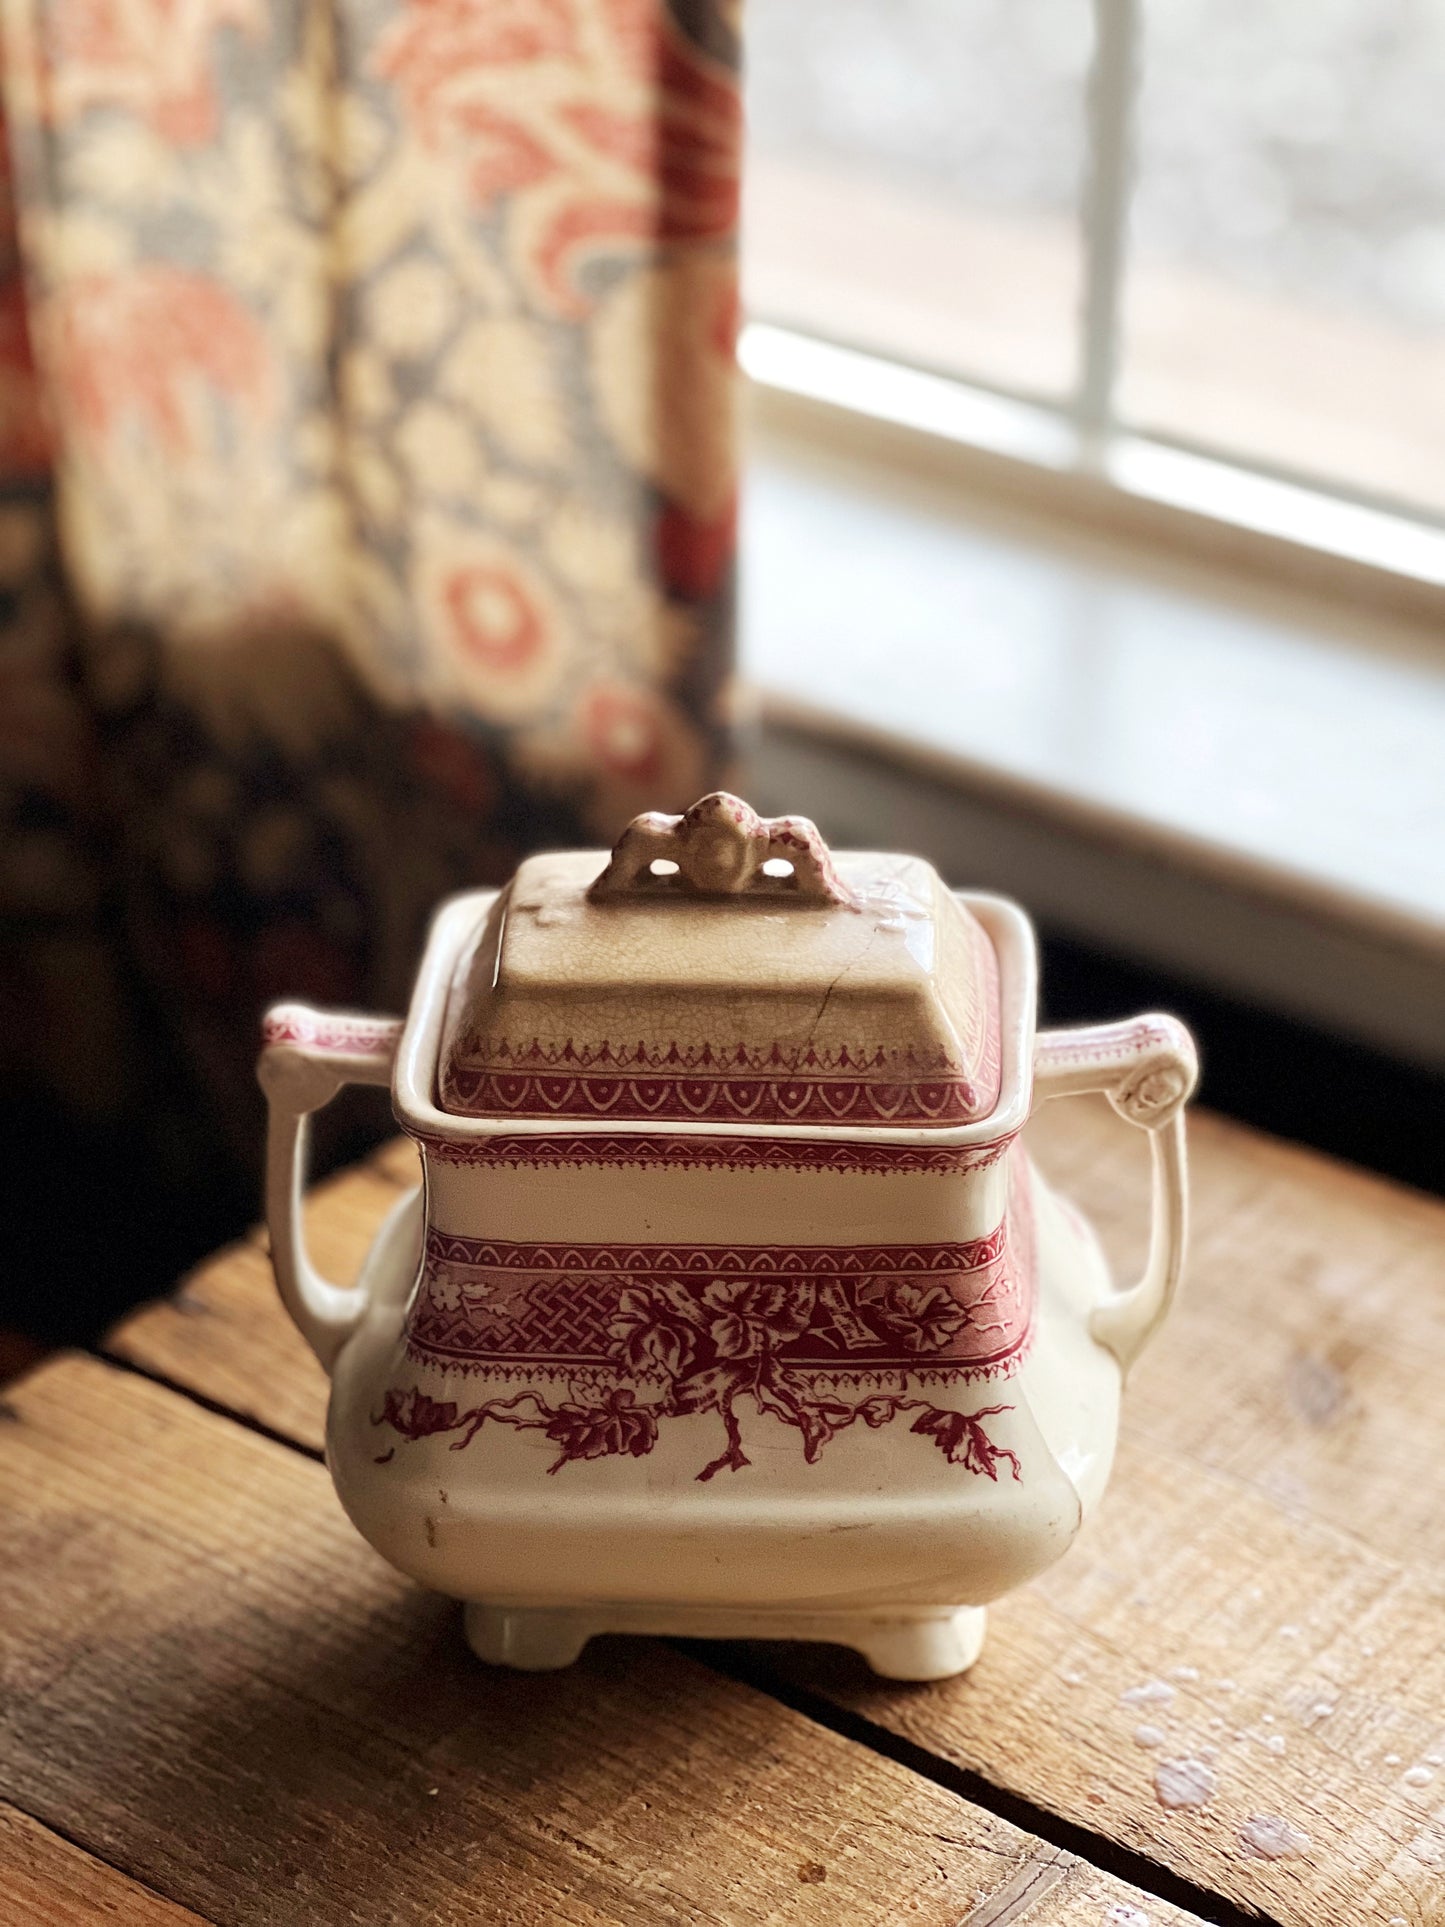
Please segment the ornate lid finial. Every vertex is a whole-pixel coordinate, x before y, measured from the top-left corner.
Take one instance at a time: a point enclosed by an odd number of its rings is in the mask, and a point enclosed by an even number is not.
[[[854,896],[838,876],[828,849],[812,821],[801,817],[762,818],[738,797],[719,790],[702,798],[680,816],[651,812],[636,817],[617,840],[609,863],[587,893],[594,903],[648,896],[687,896],[703,898],[741,896],[783,898],[825,906],[856,907]]]

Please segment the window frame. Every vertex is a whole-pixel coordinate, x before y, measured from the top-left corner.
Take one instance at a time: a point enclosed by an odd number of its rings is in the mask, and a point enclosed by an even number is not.
[[[1089,520],[1193,554],[1409,619],[1438,624],[1445,615],[1445,516],[1423,505],[1177,435],[1130,427],[1117,409],[1136,111],[1142,59],[1142,0],[1093,0],[1095,39],[1087,86],[1085,163],[1079,217],[1082,276],[1075,381],[1058,399],[926,368],[759,318],[742,328],[738,358],[764,412],[794,433],[945,470],[964,485],[1026,493],[1032,507]]]

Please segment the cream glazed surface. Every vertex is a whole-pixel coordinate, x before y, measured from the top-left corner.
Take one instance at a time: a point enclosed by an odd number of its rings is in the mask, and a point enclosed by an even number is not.
[[[1080,1279],[1074,1224],[1041,1184],[1034,1194],[1039,1302],[1028,1341],[995,1375],[950,1380],[942,1373],[877,1372],[832,1379],[815,1394],[842,1404],[896,1399],[904,1409],[875,1428],[855,1420],[827,1439],[811,1462],[798,1424],[740,1397],[738,1461],[705,1476],[727,1447],[717,1409],[647,1423],[647,1451],[583,1456],[590,1438],[468,1418],[489,1402],[514,1400],[524,1373],[475,1371],[418,1360],[397,1318],[413,1298],[424,1229],[419,1195],[402,1206],[377,1275],[374,1307],[337,1364],[327,1456],[347,1511],[378,1550],[424,1584],[451,1594],[533,1606],[600,1597],[607,1602],[842,1610],[988,1603],[1057,1559],[1104,1488],[1117,1426],[1120,1373],[1116,1359],[1086,1336],[1086,1312],[1110,1287],[1098,1259],[1093,1279]],[[605,1410],[610,1381],[543,1380],[538,1401],[556,1409]],[[983,1446],[947,1455],[937,1444],[953,1413],[975,1425]],[[629,1385],[639,1412],[661,1404],[656,1377]],[[936,1418],[934,1432],[917,1432],[913,1406]],[[381,1420],[390,1399],[400,1426]]]
[[[612,855],[538,860],[503,894],[455,899],[438,914],[405,1027],[284,1007],[272,1013],[262,1074],[273,1103],[271,1226],[282,1295],[334,1377],[327,1455],[343,1504],[370,1543],[419,1582],[467,1601],[469,1637],[485,1658],[560,1665],[596,1630],[840,1638],[898,1677],[935,1677],[971,1662],[983,1634],[982,1607],[1059,1558],[1103,1492],[1114,1449],[1122,1372],[1167,1309],[1183,1255],[1182,1107],[1195,1073],[1187,1034],[1166,1017],[1035,1037],[1033,937],[1017,908],[995,898],[947,895],[924,864],[824,852],[810,825],[697,809],[708,849],[689,862],[687,819],[640,819]],[[426,1185],[383,1228],[357,1291],[339,1292],[309,1270],[294,1221],[306,1115],[348,1076],[391,1080],[397,1116],[422,1147]],[[1117,1290],[1085,1221],[1034,1173],[1017,1135],[1036,1098],[1102,1088],[1154,1144],[1154,1237],[1144,1279]],[[747,893],[780,847],[801,900]]]

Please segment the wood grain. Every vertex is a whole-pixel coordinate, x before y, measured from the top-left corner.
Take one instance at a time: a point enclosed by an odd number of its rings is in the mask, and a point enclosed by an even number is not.
[[[967,1680],[932,1688],[886,1688],[838,1655],[777,1649],[768,1659],[796,1681],[942,1757],[1248,1906],[1286,1922],[1445,1922],[1445,1400],[1445,1206],[1200,1112],[1192,1118],[1194,1243],[1184,1303],[1131,1382],[1116,1478],[1099,1516],[1054,1573],[995,1611],[986,1656]],[[291,1338],[263,1265],[225,1259],[199,1273],[187,1289],[215,1322],[215,1346],[265,1422],[315,1443],[324,1387]],[[1047,1106],[1030,1129],[1039,1160],[1090,1213],[1129,1275],[1143,1252],[1145,1175],[1141,1138],[1090,1099]],[[117,1336],[127,1355],[216,1399],[227,1397],[208,1351],[188,1345],[182,1315],[156,1307]],[[336,1263],[353,1266],[396,1188],[373,1168],[341,1180],[326,1224]],[[1165,1810],[1153,1779],[1162,1759],[1195,1758],[1210,1747],[1216,1791],[1202,1808]],[[1297,1855],[1271,1861],[1254,1850],[1276,1819],[1310,1841]],[[1173,1698],[1139,1704],[1120,1697],[1158,1678]],[[1160,1729],[1159,1747],[1136,1745],[1137,1728]]]
[[[96,1360],[61,1359],[15,1388],[0,1436],[0,1476],[12,1501],[0,1516],[1,1793],[174,1901],[223,1923],[504,1923],[504,1927],[650,1927],[650,1923],[959,1923],[1086,1927],[1144,1916],[1157,1927],[1190,1919],[774,1701],[653,1642],[599,1642],[575,1670],[538,1678],[481,1667],[463,1649],[455,1608],[406,1585],[358,1542],[315,1462],[153,1383]]]
[[[259,1229],[211,1257],[184,1280],[174,1295],[139,1308],[108,1337],[107,1350],[171,1383],[181,1385],[318,1453],[323,1447],[327,1380],[310,1351],[278,1304],[264,1230]],[[310,1194],[305,1212],[308,1248],[316,1267],[338,1283],[352,1283],[383,1215],[419,1179],[417,1155],[409,1140],[399,1139],[383,1147],[372,1159],[323,1183]]]
[[[1283,1923],[1445,1922],[1445,1649],[1445,1206],[1203,1115],[1193,1123],[1195,1242],[1184,1305],[1131,1381],[1115,1481],[1097,1518],[1055,1571],[994,1611],[986,1654],[969,1679],[929,1688],[891,1689],[831,1654],[778,1655],[787,1674],[882,1726]],[[1076,1105],[1043,1112],[1034,1133],[1040,1160],[1137,1262],[1142,1240],[1142,1169],[1129,1133],[1100,1108]],[[1155,1794],[1161,1761],[1204,1759],[1217,1788],[1204,1806],[1169,1811]],[[1273,1861],[1256,1850],[1280,1837],[1298,1850]],[[1135,1743],[1148,1727],[1164,1736],[1157,1746]],[[1129,1700],[1141,1687],[1173,1696]]]
[[[0,1800],[0,1927],[90,1927],[91,1922],[123,1927],[203,1927],[201,1917],[157,1895],[48,1830],[30,1816]]]

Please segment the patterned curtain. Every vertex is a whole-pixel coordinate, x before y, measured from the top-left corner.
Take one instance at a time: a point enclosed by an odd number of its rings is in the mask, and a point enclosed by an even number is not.
[[[21,1202],[10,1271],[45,1298],[29,1310],[52,1330],[80,1333],[250,1215],[262,1117],[250,1075],[258,1010],[282,994],[381,1009],[401,1008],[428,910],[448,889],[503,878],[529,846],[606,840],[640,808],[682,808],[721,774],[731,653],[735,462],[732,404],[739,140],[736,23],[728,0],[3,0],[9,168],[0,214],[0,900],[6,968],[0,1027],[9,1124],[39,1178]],[[331,1148],[354,1145],[358,1122],[340,1119]]]

